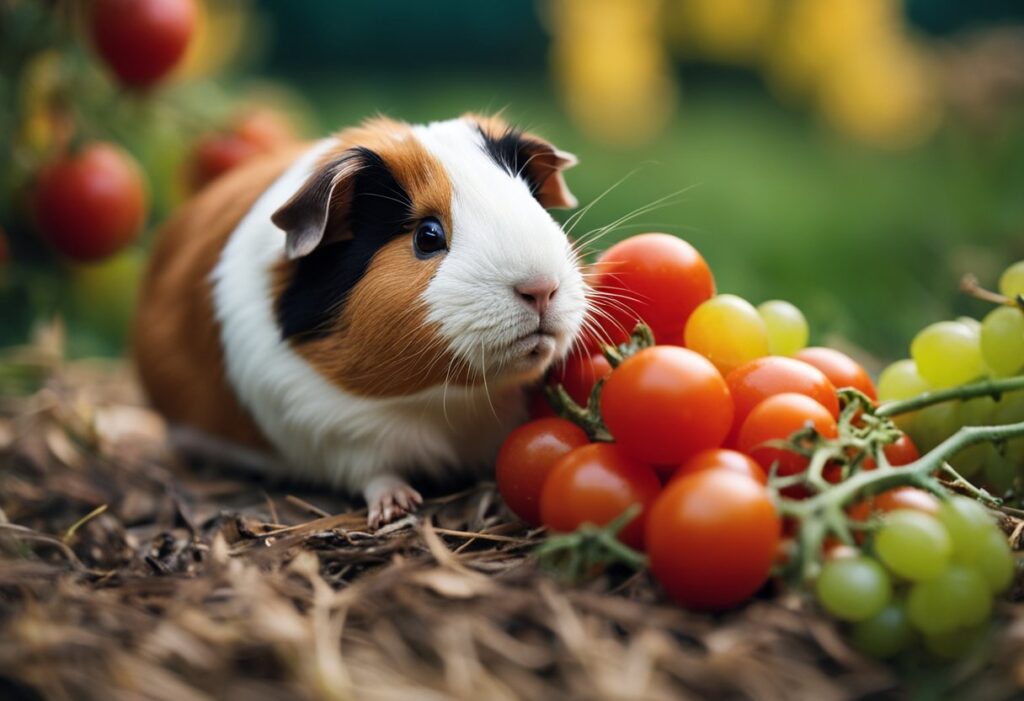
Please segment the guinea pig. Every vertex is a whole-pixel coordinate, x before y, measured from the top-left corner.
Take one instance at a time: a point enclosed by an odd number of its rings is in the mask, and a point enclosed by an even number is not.
[[[511,128],[497,117],[466,116],[418,126],[378,117],[326,139],[247,162],[211,184],[180,209],[158,234],[142,287],[133,333],[134,356],[141,382],[152,404],[167,418],[173,445],[187,453],[198,453],[363,495],[372,528],[414,510],[422,499],[407,481],[490,467],[505,435],[526,418],[526,388],[569,351],[584,322],[588,296],[576,250],[547,209],[576,206],[562,173],[577,160],[538,136]]]

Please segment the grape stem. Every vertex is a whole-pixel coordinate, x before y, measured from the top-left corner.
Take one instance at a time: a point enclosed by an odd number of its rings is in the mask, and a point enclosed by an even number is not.
[[[932,405],[954,400],[962,400],[985,396],[991,396],[997,398],[1004,393],[1020,390],[1024,390],[1024,375],[994,380],[988,380],[943,390],[928,392],[907,400],[888,402],[878,407],[874,414],[884,417],[890,417],[915,411]]]
[[[1014,299],[986,289],[981,286],[977,278],[972,274],[965,274],[961,280],[960,285],[960,289],[965,293],[978,299],[996,304],[1020,308],[1024,311],[1024,295],[1017,295]]]
[[[880,454],[877,469],[858,472],[839,484],[832,485],[825,482],[821,474],[829,460],[835,457],[837,450],[834,444],[827,443],[816,449],[804,478],[805,482],[820,489],[817,494],[803,500],[778,497],[776,501],[779,514],[800,520],[799,572],[802,579],[811,579],[816,575],[823,540],[828,533],[833,533],[846,543],[853,544],[853,540],[845,507],[857,498],[872,495],[896,486],[916,486],[946,499],[950,489],[964,492],[992,506],[999,506],[999,501],[983,490],[976,487],[957,473],[945,460],[967,446],[983,442],[998,442],[1024,436],[1024,422],[999,426],[964,427],[914,462],[903,466],[893,467]],[[937,474],[948,478],[947,482],[939,481]]]

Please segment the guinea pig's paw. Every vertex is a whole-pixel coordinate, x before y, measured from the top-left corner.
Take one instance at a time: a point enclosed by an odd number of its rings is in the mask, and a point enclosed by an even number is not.
[[[368,506],[368,523],[370,528],[374,530],[403,516],[414,511],[423,501],[422,496],[402,479],[393,475],[382,475],[374,478],[364,489],[363,493]]]

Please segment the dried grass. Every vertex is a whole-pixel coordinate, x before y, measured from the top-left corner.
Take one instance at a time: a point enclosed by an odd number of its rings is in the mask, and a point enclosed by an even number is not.
[[[216,699],[446,699],[815,699],[902,698],[910,685],[939,679],[951,698],[1012,698],[1024,684],[1024,619],[1015,605],[1004,605],[1001,629],[987,654],[954,666],[917,666],[903,677],[854,653],[834,626],[796,596],[770,593],[724,617],[694,614],[665,603],[647,575],[613,571],[583,587],[566,587],[536,569],[528,553],[543,535],[522,526],[505,510],[490,483],[428,501],[421,514],[373,534],[366,531],[365,513],[335,496],[179,464],[164,452],[162,423],[140,405],[123,367],[80,364],[64,367],[30,397],[0,397],[0,698],[201,700]]]

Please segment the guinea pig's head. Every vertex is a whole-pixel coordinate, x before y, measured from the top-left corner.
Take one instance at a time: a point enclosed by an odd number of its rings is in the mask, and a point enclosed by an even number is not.
[[[570,349],[583,324],[586,307],[585,287],[575,249],[547,209],[576,206],[561,173],[576,160],[539,137],[511,128],[495,117],[468,116],[418,127],[380,118],[340,133],[308,179],[272,219],[286,235],[286,257],[275,270],[276,314],[284,339],[326,377],[351,392],[367,396],[396,396],[447,383],[470,385],[534,380]]]

